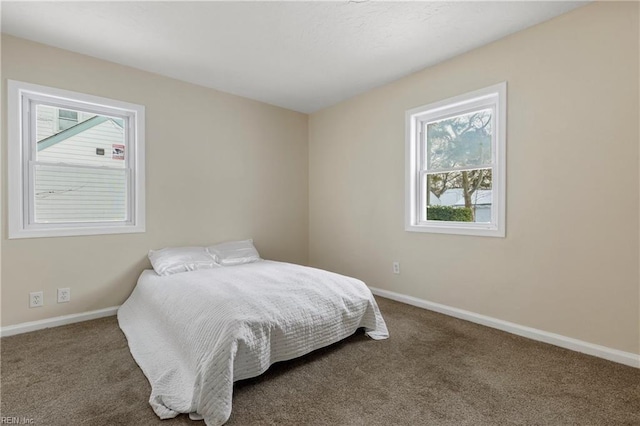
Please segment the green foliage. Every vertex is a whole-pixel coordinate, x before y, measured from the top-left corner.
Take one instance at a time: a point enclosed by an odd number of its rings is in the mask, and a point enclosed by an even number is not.
[[[427,209],[427,219],[430,220],[444,221],[465,222],[473,222],[473,213],[471,208],[463,207],[441,206],[435,206],[429,206]]]

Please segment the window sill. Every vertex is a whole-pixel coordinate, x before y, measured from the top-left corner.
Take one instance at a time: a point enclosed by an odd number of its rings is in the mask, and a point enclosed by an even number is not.
[[[429,223],[429,224],[405,224],[405,230],[409,232],[435,233],[444,234],[464,235],[475,236],[494,237],[505,238],[505,230],[499,228],[494,225],[483,225],[479,224],[473,225],[464,225],[451,223],[443,224],[442,225]]]
[[[58,227],[36,228],[16,229],[10,229],[8,237],[10,239],[36,238],[57,237],[77,236],[96,235],[119,234],[138,233],[144,233],[146,228],[142,225],[135,226],[133,225],[115,225],[113,226],[106,226],[66,227],[62,226]]]

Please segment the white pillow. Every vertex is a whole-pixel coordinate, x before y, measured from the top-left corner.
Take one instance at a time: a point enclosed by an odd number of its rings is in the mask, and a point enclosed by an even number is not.
[[[209,252],[218,263],[223,266],[229,266],[255,262],[261,260],[259,254],[253,244],[253,239],[248,239],[250,240],[225,242],[206,248]]]
[[[158,250],[150,250],[148,254],[149,259],[153,267],[157,274],[163,276],[202,269],[209,269],[219,267],[215,260],[204,247],[178,247],[174,248],[166,248]]]

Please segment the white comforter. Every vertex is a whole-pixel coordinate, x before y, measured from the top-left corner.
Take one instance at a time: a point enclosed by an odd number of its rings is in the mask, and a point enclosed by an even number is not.
[[[250,264],[189,272],[161,277],[151,270],[143,272],[134,291],[118,312],[119,323],[127,338],[131,352],[152,386],[150,404],[161,419],[175,417],[179,412],[203,416],[208,426],[222,425],[230,418],[233,382],[259,375],[275,362],[295,358],[348,337],[362,326],[372,339],[388,338],[387,328],[371,293],[364,283],[356,279],[317,269],[273,261],[262,261]]]

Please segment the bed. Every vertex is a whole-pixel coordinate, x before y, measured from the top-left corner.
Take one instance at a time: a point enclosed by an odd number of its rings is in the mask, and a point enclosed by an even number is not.
[[[374,340],[388,338],[387,328],[372,294],[364,283],[356,279],[318,269],[280,262],[261,260],[256,262],[226,267],[199,270],[162,276],[151,270],[144,271],[131,295],[118,311],[119,324],[127,338],[131,353],[151,384],[150,405],[161,419],[176,417],[180,413],[189,413],[192,419],[204,419],[207,426],[217,426],[225,423],[231,415],[233,382],[261,375],[273,363],[292,359],[346,338],[361,328]]]

